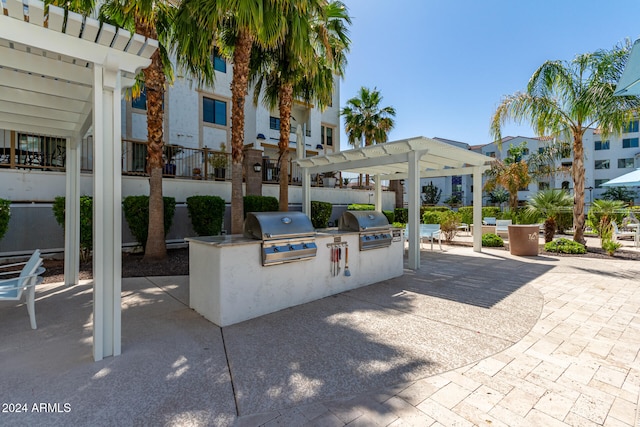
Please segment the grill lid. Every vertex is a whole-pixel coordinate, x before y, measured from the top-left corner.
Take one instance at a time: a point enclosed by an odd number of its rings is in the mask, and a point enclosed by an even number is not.
[[[309,218],[303,212],[252,212],[247,214],[244,224],[244,236],[248,238],[263,240],[268,240],[292,238],[305,237],[311,237],[315,236],[315,230]]]
[[[382,212],[374,211],[345,211],[339,219],[339,230],[344,231],[356,231],[360,232],[380,230],[388,230],[390,225],[386,217]]]

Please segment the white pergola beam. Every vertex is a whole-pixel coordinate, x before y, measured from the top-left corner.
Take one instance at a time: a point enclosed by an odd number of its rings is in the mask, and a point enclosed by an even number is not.
[[[24,19],[24,10],[22,0],[7,0],[6,5],[8,11],[8,15],[13,18],[20,19]]]
[[[67,16],[67,20],[65,30],[66,34],[74,37],[78,37],[82,28],[83,21],[83,17],[79,14],[71,11],[69,11]]]
[[[72,84],[62,81],[31,74],[17,72],[6,69],[0,69],[0,86],[10,87],[18,89],[22,89],[40,93],[52,95],[58,97],[84,101],[88,101],[91,94],[91,87]]]
[[[56,59],[33,55],[29,53],[17,51],[6,47],[0,47],[0,56],[3,56],[3,66],[6,68],[14,69],[31,73],[38,75],[44,75],[66,81],[88,85],[92,85],[91,76],[91,70],[68,63],[61,62]],[[2,26],[0,26],[0,32],[2,32]],[[37,30],[39,27],[34,26]]]
[[[33,124],[34,126],[38,126],[54,128],[64,130],[72,131],[75,127],[74,123],[59,121],[40,117],[30,116],[25,116],[13,113],[3,112],[2,115],[3,119],[18,124],[27,124],[25,125]]]
[[[139,55],[136,61],[131,61],[132,54],[110,48],[110,44],[116,32],[115,27],[103,23],[99,38],[106,44],[110,34],[109,45],[104,45],[80,38],[75,38],[73,43],[69,43],[69,35],[52,31],[15,19],[3,19],[0,29],[0,39],[10,40],[50,52],[55,52],[60,55],[72,57],[78,60],[90,63],[102,63],[108,54],[119,58],[123,72],[128,72],[136,74],[139,67],[140,60],[148,59],[158,46],[158,41],[149,38],[145,44],[145,55]],[[93,82],[89,75],[89,86]],[[49,10],[51,15],[51,8],[55,6],[50,5]],[[90,23],[90,17],[84,21]],[[5,56],[1,51],[0,56]],[[81,70],[84,67],[76,67]]]
[[[29,21],[30,23],[41,27],[44,26],[44,2],[37,0],[29,0],[29,11],[28,9],[29,17]]]
[[[73,135],[73,131],[64,131],[58,128],[54,128],[41,126],[37,126],[33,123],[25,124],[17,123],[0,119],[0,129],[13,130],[18,132],[29,133],[34,133],[53,136],[60,137],[69,137]]]
[[[64,10],[61,8],[50,4],[48,10],[48,17],[47,21],[48,29],[56,31],[61,33],[64,20]]]
[[[66,99],[51,95],[20,89],[15,89],[8,87],[0,86],[0,99],[8,100],[23,104],[43,106],[44,108],[59,109],[66,111],[81,113],[85,108],[87,102],[76,100]]]
[[[71,123],[74,127],[77,122],[81,120],[81,115],[77,113],[51,109],[44,107],[24,104],[14,103],[1,99],[0,100],[0,113],[15,114],[29,118],[30,117],[34,118],[45,117],[58,121]]]

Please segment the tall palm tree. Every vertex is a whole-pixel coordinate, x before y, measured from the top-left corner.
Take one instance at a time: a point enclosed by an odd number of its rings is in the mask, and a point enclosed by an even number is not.
[[[570,210],[573,204],[573,198],[564,190],[552,189],[539,192],[527,201],[527,214],[541,216],[545,218],[544,227],[544,231],[545,243],[551,242],[555,234],[557,227],[557,220],[559,215],[563,212]]]
[[[507,156],[503,160],[497,159],[493,162],[490,169],[485,173],[487,177],[484,188],[485,190],[490,192],[502,187],[507,190],[509,194],[509,207],[513,212],[518,206],[518,191],[528,186],[531,181],[531,175],[529,170],[529,166],[525,160],[523,154],[526,147],[526,142],[518,146],[510,145]]]
[[[345,119],[345,130],[347,134],[349,143],[355,147],[361,146],[364,140],[364,146],[368,146],[376,143],[385,143],[388,139],[388,134],[395,125],[394,119],[396,112],[394,108],[390,106],[384,107],[379,106],[383,98],[377,88],[371,90],[365,87],[361,87],[356,97],[349,99],[341,112]],[[367,185],[369,184],[367,174]]]
[[[491,124],[491,131],[497,140],[501,140],[501,128],[509,119],[518,122],[529,121],[539,136],[551,135],[557,136],[560,141],[571,142],[573,154],[572,175],[574,186],[573,222],[575,230],[574,241],[585,244],[584,233],[585,220],[584,207],[585,178],[583,136],[589,127],[599,127],[604,139],[610,134],[618,136],[626,125],[640,109],[640,99],[636,97],[614,97],[613,93],[624,68],[630,47],[628,43],[624,46],[617,46],[612,49],[578,55],[571,61],[547,61],[536,70],[530,79],[525,93],[520,92],[504,97],[494,113]]]
[[[258,101],[259,96],[264,90],[263,103],[270,109],[279,107],[280,123],[279,154],[280,176],[279,207],[280,211],[288,211],[288,187],[289,144],[291,124],[291,113],[294,99],[298,98],[308,103],[315,102],[321,108],[330,105],[334,89],[335,75],[339,76],[343,75],[350,41],[347,36],[346,23],[350,24],[351,20],[343,3],[337,1],[311,0],[304,14],[296,8],[290,7],[287,11],[287,34],[282,44],[270,49],[263,49],[258,45],[254,45],[251,68],[251,79],[254,83],[254,103]]]
[[[283,41],[287,31],[286,12],[290,6],[305,11],[307,1],[303,0],[183,0],[175,24],[179,28],[187,28],[192,31],[190,37],[177,41],[176,51],[179,64],[196,77],[199,83],[213,84],[212,72],[203,73],[204,68],[210,71],[208,64],[216,44],[233,62],[233,75],[231,83],[232,103],[231,129],[232,167],[231,233],[241,233],[243,226],[243,194],[242,183],[243,179],[244,139],[244,107],[248,89],[249,67],[252,47],[254,43],[264,47],[275,47]],[[193,21],[197,21],[197,27],[191,26]]]
[[[166,258],[166,246],[165,242],[162,180],[163,162],[163,116],[162,103],[167,81],[173,81],[173,71],[166,47],[173,36],[172,16],[175,10],[172,1],[154,1],[108,0],[100,6],[100,19],[115,24],[128,30],[159,41],[159,48],[151,57],[151,65],[142,71],[142,76],[137,77],[147,90],[147,168],[150,175],[149,206],[149,226],[144,258],[145,261],[154,261]],[[54,0],[53,3],[81,13],[90,13],[96,6],[94,0],[76,0],[70,1]],[[137,85],[133,91],[139,94],[141,86]]]

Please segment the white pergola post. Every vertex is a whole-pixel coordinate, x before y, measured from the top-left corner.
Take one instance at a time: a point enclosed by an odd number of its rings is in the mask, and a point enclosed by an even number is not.
[[[473,250],[476,252],[481,252],[482,244],[482,181],[483,167],[473,167],[473,185],[474,189],[473,196]]]
[[[379,174],[374,175],[375,184],[376,182],[375,189],[375,210],[379,212],[382,212],[382,190],[381,179]]]
[[[419,164],[420,158],[422,154],[411,150],[407,155],[408,159],[408,177],[407,181],[408,189],[408,231],[409,235],[408,248],[408,265],[410,269],[417,270],[420,268],[420,247],[419,228],[420,220],[419,216],[420,208],[420,198],[419,187],[420,183]]]
[[[310,173],[308,168],[302,168],[302,212],[311,218],[311,208],[310,187]]]
[[[98,361],[107,356],[118,356],[121,351],[121,194],[121,148],[120,131],[121,107],[120,100],[121,90],[120,73],[117,61],[108,55],[103,65],[94,64],[94,132],[95,158],[101,160],[94,163],[94,261],[93,265],[94,279],[94,305],[93,309],[94,333],[94,359]]]
[[[65,220],[65,246],[64,269],[64,278],[66,286],[72,286],[78,284],[79,276],[79,261],[80,219],[80,163],[81,157],[80,153],[81,139],[81,135],[76,135],[71,138],[67,138],[66,161],[66,177]]]

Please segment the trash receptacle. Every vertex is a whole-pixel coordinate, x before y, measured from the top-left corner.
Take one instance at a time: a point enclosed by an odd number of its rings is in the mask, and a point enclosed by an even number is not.
[[[510,252],[512,255],[523,256],[537,256],[539,253],[539,226],[536,224],[532,225],[508,225],[508,235]]]

